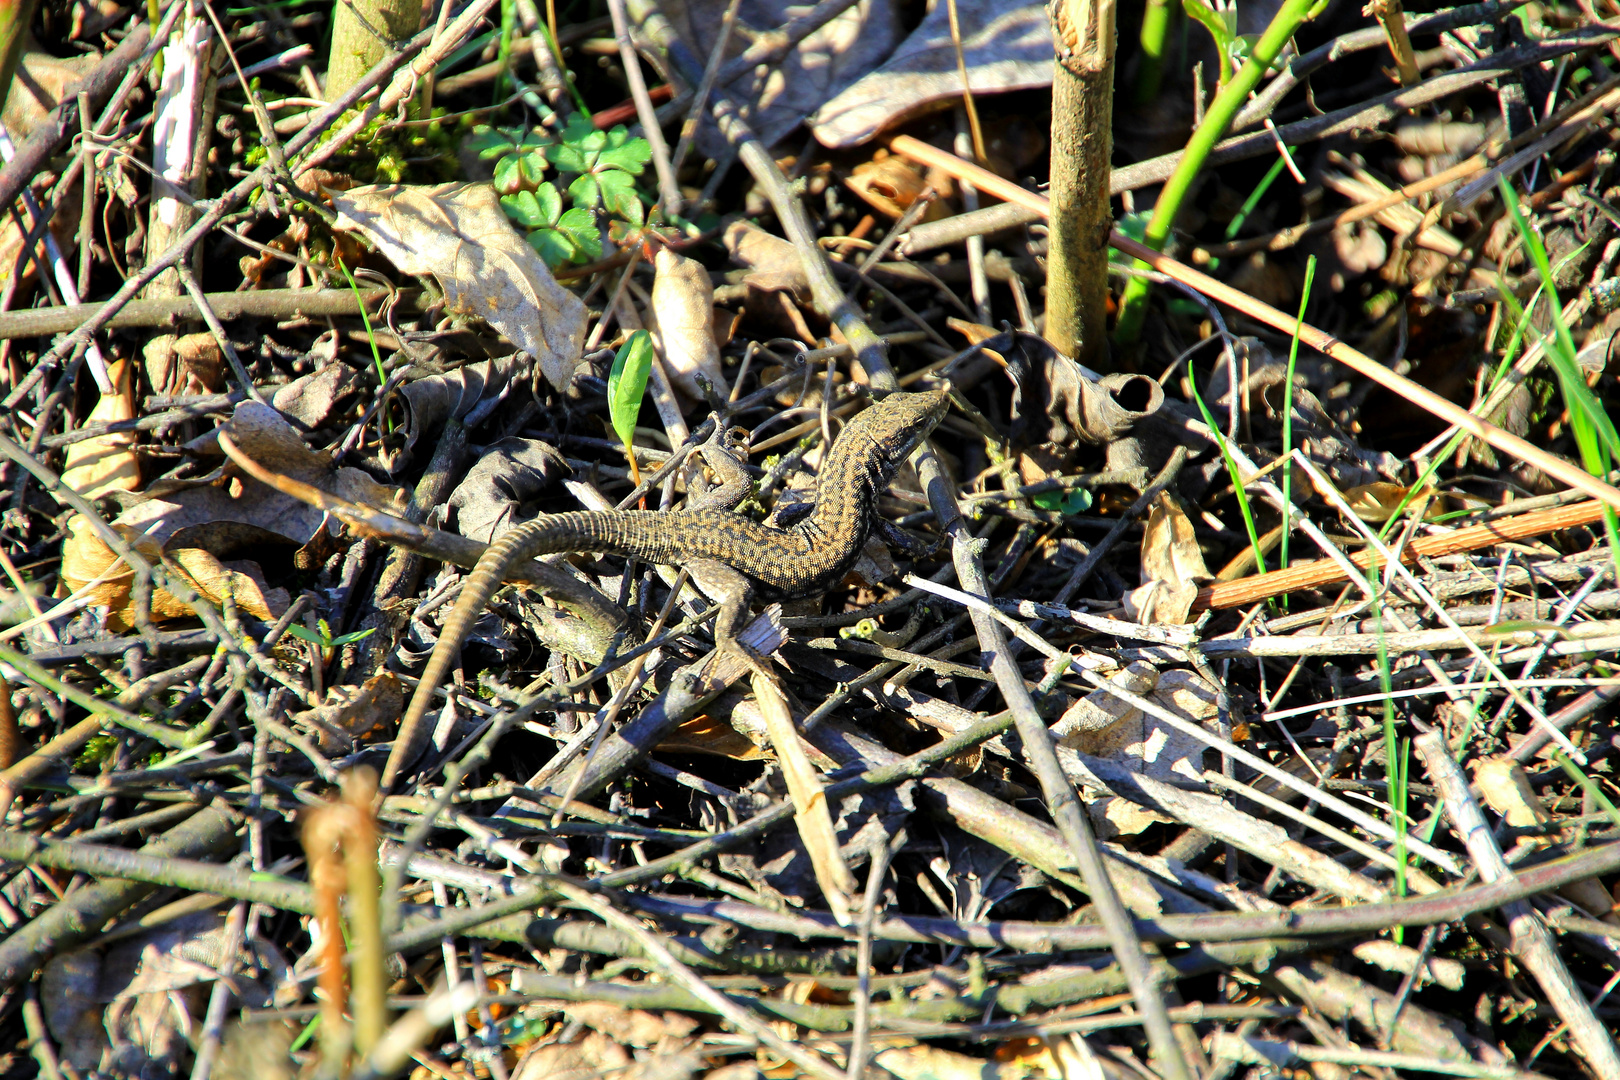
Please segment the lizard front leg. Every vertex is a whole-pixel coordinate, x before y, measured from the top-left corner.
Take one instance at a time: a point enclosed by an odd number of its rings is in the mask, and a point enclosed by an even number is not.
[[[688,502],[690,509],[734,511],[746,497],[752,488],[752,478],[742,463],[746,450],[746,442],[738,428],[728,429],[717,423],[716,429],[699,449],[710,469],[715,473],[719,483],[717,487]]]

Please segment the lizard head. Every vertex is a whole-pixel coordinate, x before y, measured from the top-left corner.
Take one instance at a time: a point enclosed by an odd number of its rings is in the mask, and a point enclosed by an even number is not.
[[[874,491],[882,491],[914,450],[924,441],[945,415],[949,407],[948,391],[944,388],[925,392],[891,393],[852,419],[839,438],[839,444],[851,447],[874,446],[878,452],[869,459]]]

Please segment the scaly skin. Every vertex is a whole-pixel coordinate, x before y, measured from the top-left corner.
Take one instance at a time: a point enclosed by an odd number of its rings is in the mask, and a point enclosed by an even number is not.
[[[857,415],[846,425],[821,468],[813,513],[790,528],[772,528],[726,510],[571,512],[541,517],[509,530],[489,546],[466,581],[461,594],[447,619],[402,721],[380,785],[386,792],[416,757],[429,726],[426,721],[434,691],[448,673],[475,621],[515,564],[544,554],[601,551],[667,565],[711,560],[744,574],[756,594],[769,598],[795,598],[824,592],[840,582],[863,550],[871,528],[876,498],[885,490],[900,466],[943,418],[949,404],[945,389],[921,393],[894,393]],[[716,632],[718,645],[728,648],[733,629],[723,615]],[[733,598],[736,616],[746,612],[746,597]]]

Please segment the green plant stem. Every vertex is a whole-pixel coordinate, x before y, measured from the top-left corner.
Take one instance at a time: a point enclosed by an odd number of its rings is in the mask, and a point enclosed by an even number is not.
[[[1230,126],[1238,112],[1298,28],[1311,17],[1320,0],[1286,0],[1251,52],[1250,58],[1217,95],[1187,145],[1177,169],[1163,187],[1142,242],[1155,250],[1163,250],[1181,205],[1189,195],[1207,157]],[[1115,336],[1119,345],[1133,345],[1140,337],[1150,285],[1145,278],[1131,277],[1126,284]]]
[[[1314,254],[1308,260],[1295,331],[1291,338],[1284,390],[1282,441],[1282,455],[1287,458],[1292,448],[1292,399],[1299,342],[1299,331],[1303,326],[1314,277],[1316,262]],[[1290,520],[1291,502],[1291,467],[1285,467],[1282,472],[1281,485],[1283,496],[1282,514],[1283,518],[1280,540],[1279,569],[1286,569],[1289,565],[1289,541],[1292,524]]]
[[[38,0],[0,0],[0,81],[0,106],[4,103],[11,87],[15,82],[23,46]],[[151,21],[155,26],[158,20],[154,16]],[[20,135],[13,135],[20,142]]]
[[[1143,14],[1139,40],[1141,53],[1131,102],[1138,107],[1149,105],[1157,98],[1162,80],[1164,55],[1171,18],[1171,6],[1169,0],[1147,0]]]
[[[1556,375],[1570,421],[1570,427],[1586,470],[1594,476],[1602,477],[1608,474],[1612,458],[1620,454],[1620,437],[1611,418],[1589,388],[1579,364],[1572,334],[1564,318],[1552,268],[1540,236],[1531,229],[1519,206],[1517,195],[1504,177],[1498,177],[1498,192],[1508,210],[1540,277],[1554,332],[1545,345],[1545,354]],[[1620,521],[1612,508],[1606,508],[1604,518],[1606,536],[1616,568],[1620,572]],[[1509,292],[1509,305],[1517,307]],[[1520,313],[1521,321],[1527,322],[1527,315]]]

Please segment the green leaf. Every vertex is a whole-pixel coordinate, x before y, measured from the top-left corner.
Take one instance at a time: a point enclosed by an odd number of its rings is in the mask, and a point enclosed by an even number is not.
[[[492,183],[498,193],[504,196],[512,196],[530,186],[525,183],[520,157],[516,155],[507,155],[498,160],[493,171]]]
[[[559,144],[548,147],[545,152],[546,159],[561,172],[585,173],[589,166],[585,155],[575,147],[567,144]]]
[[[568,192],[576,207],[593,208],[601,203],[601,194],[596,177],[589,173],[584,173],[577,178],[569,185]]]
[[[551,221],[546,215],[534,192],[522,191],[516,194],[501,197],[500,202],[508,217],[521,226],[531,229],[551,225]]]
[[[327,643],[323,639],[322,635],[305,627],[294,624],[286,627],[286,634],[319,646],[323,646]]]
[[[608,393],[612,426],[627,449],[631,446],[636,423],[650,373],[653,356],[651,337],[645,330],[636,330],[617,352],[608,381]]]
[[[545,223],[553,226],[557,224],[562,212],[562,197],[555,185],[548,182],[540,185],[536,188],[534,195]]]
[[[579,248],[569,233],[554,228],[542,228],[529,234],[526,239],[529,244],[541,257],[550,269],[555,270],[569,263],[584,260],[579,258]]]
[[[1031,501],[1037,508],[1066,515],[1074,515],[1082,513],[1092,506],[1092,497],[1088,491],[1080,489],[1065,491],[1052,491],[1039,493],[1032,496]]]
[[[372,627],[343,635],[331,640],[331,647],[339,647],[362,640],[376,631],[377,627]]]
[[[600,134],[591,119],[583,113],[575,113],[570,116],[562,131],[557,136],[559,142],[579,147],[594,135]]]
[[[651,159],[650,145],[644,137],[629,140],[620,146],[610,148],[601,153],[598,159],[599,166],[606,166],[623,170],[633,175],[640,175]]]
[[[1204,26],[1214,40],[1218,49],[1224,53],[1230,48],[1234,34],[1222,12],[1215,11],[1206,0],[1183,0],[1183,6],[1188,16]]]
[[[1124,236],[1139,243],[1144,243],[1148,223],[1151,215],[1147,212],[1133,212],[1121,216],[1116,222],[1115,228]],[[1134,262],[1131,257],[1123,255],[1116,249],[1109,247],[1109,257],[1111,261],[1127,264]]]
[[[575,207],[563,213],[557,222],[557,228],[566,232],[579,250],[580,254],[575,256],[575,261],[582,262],[601,258],[603,253],[601,238],[594,216],[590,210],[580,207]]]
[[[536,187],[543,181],[547,166],[544,151],[536,149],[517,155],[516,159],[520,164],[520,169],[524,186],[532,189]]]
[[[629,174],[615,170],[594,174],[600,190],[604,206],[609,213],[638,225],[644,221],[643,207],[635,189],[635,181]]]
[[[506,132],[487,126],[480,126],[467,140],[467,147],[476,153],[481,160],[488,160],[512,153],[516,148],[516,143]]]

